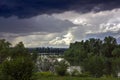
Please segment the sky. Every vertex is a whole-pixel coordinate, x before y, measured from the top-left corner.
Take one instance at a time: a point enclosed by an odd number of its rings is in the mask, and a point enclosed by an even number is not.
[[[98,38],[102,39],[107,36],[112,36],[116,38],[119,43],[120,41],[120,0],[0,0],[0,39],[5,39],[10,42],[14,45],[22,41],[25,45],[25,47],[48,47],[46,46],[53,47],[69,47],[70,43],[77,41],[85,40],[91,38]]]

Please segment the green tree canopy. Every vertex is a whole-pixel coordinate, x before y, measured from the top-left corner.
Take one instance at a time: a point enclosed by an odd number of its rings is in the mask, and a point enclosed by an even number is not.
[[[92,38],[88,40],[79,42],[71,43],[69,48],[65,53],[64,55],[65,59],[69,61],[71,65],[77,65],[77,66],[79,65],[84,68],[83,72],[86,71],[90,72],[93,76],[97,77],[97,76],[99,77],[105,74],[106,75],[110,75],[115,74],[113,70],[113,65],[115,65],[118,67],[114,67],[114,69],[120,67],[119,63],[117,62],[120,57],[120,46],[117,42],[115,38],[111,36],[107,36],[109,37],[105,37],[104,40],[103,40]]]

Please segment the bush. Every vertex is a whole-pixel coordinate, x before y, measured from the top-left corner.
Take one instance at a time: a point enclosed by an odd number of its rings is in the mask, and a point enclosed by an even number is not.
[[[0,80],[30,80],[31,77],[33,72],[34,66],[33,62],[29,59],[26,57],[21,57],[17,58],[13,60],[8,60],[10,61],[7,60],[2,63],[4,64],[1,64],[1,73]]]
[[[65,75],[67,71],[68,65],[65,61],[66,60],[63,60],[59,62],[58,61],[55,67],[55,72],[56,70],[57,75],[64,76]]]

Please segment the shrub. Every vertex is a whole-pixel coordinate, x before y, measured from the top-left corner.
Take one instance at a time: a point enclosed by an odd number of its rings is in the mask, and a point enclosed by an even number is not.
[[[63,60],[59,62],[58,61],[55,67],[55,72],[56,70],[57,75],[64,76],[66,73],[68,66],[68,65],[65,60]]]
[[[0,76],[1,79],[0,80],[30,80],[31,77],[33,72],[34,65],[32,61],[26,57],[21,57],[17,58],[13,60],[7,61],[9,60],[4,61],[2,65],[1,66],[1,78]]]

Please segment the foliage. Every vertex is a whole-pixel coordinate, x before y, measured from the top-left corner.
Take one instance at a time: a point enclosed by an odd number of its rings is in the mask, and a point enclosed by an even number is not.
[[[112,51],[112,55],[115,57],[120,57],[120,48],[116,48]]]
[[[105,60],[103,56],[98,56],[94,55],[96,56],[92,56],[87,59],[85,59],[83,64],[85,71],[90,73],[92,76],[99,77],[103,75],[104,73],[105,64]]]
[[[10,57],[12,58],[16,58],[20,56],[25,56],[29,57],[27,56],[31,57],[30,54],[26,48],[25,48],[23,43],[22,42],[18,42],[20,43],[16,44],[16,46],[11,49],[11,52]]]
[[[1,39],[0,42],[0,63],[2,63],[9,55],[10,50],[10,46],[11,44],[7,41],[4,40],[6,39]]]
[[[113,72],[113,76],[117,76],[120,71],[120,57],[118,58],[113,59],[112,64],[112,66],[113,70],[112,68]]]
[[[68,66],[68,65],[65,60],[63,60],[61,61],[56,63],[55,70],[57,74],[61,76],[65,76]]]
[[[85,57],[88,55],[85,52],[83,47],[82,42],[81,43],[76,42],[75,44],[71,44],[70,47],[67,51],[65,51],[65,53],[64,53],[64,57],[67,60],[71,63],[71,65],[78,65],[78,67]],[[79,47],[80,47],[80,48]],[[79,49],[78,48],[79,48]]]
[[[0,40],[0,80],[30,80],[31,77],[34,69],[35,64],[34,63],[34,59],[36,58],[33,58],[33,55],[29,53],[29,51],[25,48],[23,43],[21,42],[18,43],[15,47],[11,47],[9,42],[8,42],[3,39],[4,40]]]
[[[66,51],[65,52],[64,58],[69,61],[71,65],[76,65],[80,66],[79,65],[83,68],[83,72],[89,72],[95,77],[101,77],[103,75],[116,75],[116,72],[113,71],[116,70],[114,71],[118,70],[120,67],[119,62],[118,58],[119,60],[120,54],[120,45],[118,44],[117,43],[116,39],[111,36],[107,36],[109,37],[105,37],[104,40],[96,39],[92,38],[88,40],[79,42],[71,43],[69,49]]]
[[[3,77],[4,78],[6,78],[3,80],[30,80],[31,75],[32,77],[33,68],[34,68],[33,64],[31,60],[25,57],[20,57],[18,58],[17,58],[13,60],[7,61],[9,60],[4,61],[2,65],[1,66],[1,70]]]

